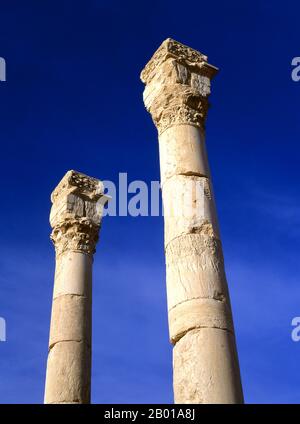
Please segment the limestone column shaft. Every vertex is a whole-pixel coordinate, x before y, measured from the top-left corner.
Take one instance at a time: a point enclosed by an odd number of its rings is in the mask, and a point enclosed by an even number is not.
[[[98,180],[74,171],[68,171],[52,194],[51,199],[53,203],[50,216],[50,222],[53,229],[51,236],[56,252],[56,263],[51,320],[44,403],[90,403],[91,371],[92,285],[92,270],[93,258],[100,228],[104,202],[105,198],[103,184]]]
[[[210,82],[218,70],[207,62],[207,57],[200,53],[171,39],[166,39],[142,71],[141,78],[146,85],[144,92],[144,103],[158,129],[161,179],[165,227],[164,231],[169,329],[170,339],[173,345],[173,382],[175,403],[243,403],[243,398],[230,301],[224,268],[223,256],[211,179],[208,163],[205,142],[205,121],[209,104]]]

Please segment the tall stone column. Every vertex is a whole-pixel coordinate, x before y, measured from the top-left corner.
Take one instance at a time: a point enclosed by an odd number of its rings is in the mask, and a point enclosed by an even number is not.
[[[105,199],[103,185],[99,180],[95,179],[74,171],[68,171],[52,194],[51,199],[53,203],[50,216],[50,222],[53,229],[51,236],[56,252],[56,266],[50,332],[49,349],[47,367],[45,393],[45,403],[90,403],[91,369],[91,332],[92,292],[92,273],[93,255],[98,238]]]
[[[164,206],[166,271],[169,327],[170,339],[173,345],[173,380],[175,403],[243,403],[243,398],[231,309],[224,267],[223,256],[205,144],[205,121],[208,108],[208,97],[210,93],[210,82],[219,69],[208,63],[206,56],[171,39],[167,39],[162,44],[141,73],[141,79],[146,85],[144,92],[144,103],[158,129],[162,194]]]

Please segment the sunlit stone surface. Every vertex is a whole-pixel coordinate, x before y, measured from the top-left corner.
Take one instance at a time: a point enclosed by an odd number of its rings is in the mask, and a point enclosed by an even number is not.
[[[205,55],[171,39],[167,39],[162,44],[141,73],[141,79],[145,83],[144,102],[158,130],[162,192],[165,218],[165,248],[170,340],[173,344],[174,393],[175,403],[243,403],[243,398],[230,302],[224,268],[223,256],[213,192],[205,145],[205,121],[208,109],[211,80],[217,72],[217,68],[209,64]]]
[[[93,258],[100,228],[105,197],[103,193],[103,184],[95,179],[74,171],[69,171],[64,177],[52,194],[51,199],[53,203],[50,216],[50,222],[53,229],[51,236],[56,250],[56,265],[51,322],[45,393],[45,403],[90,403],[91,371],[91,318],[92,296],[92,268]]]

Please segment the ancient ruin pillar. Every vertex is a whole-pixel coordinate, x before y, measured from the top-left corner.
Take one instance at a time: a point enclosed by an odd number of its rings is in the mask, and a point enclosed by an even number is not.
[[[92,296],[92,268],[93,258],[100,228],[105,197],[103,193],[103,184],[98,180],[74,171],[68,171],[52,194],[51,199],[53,203],[50,216],[50,222],[53,229],[51,236],[56,252],[56,264],[50,333],[45,392],[45,403],[90,403],[91,369],[91,318]]]
[[[141,73],[141,79],[146,85],[144,92],[144,103],[158,129],[162,194],[164,206],[166,272],[170,339],[173,344],[173,380],[175,403],[243,403],[243,398],[230,302],[224,268],[223,257],[213,193],[205,146],[205,122],[208,106],[208,97],[210,93],[210,82],[218,69],[207,63],[207,57],[199,52],[168,38],[162,44]]]

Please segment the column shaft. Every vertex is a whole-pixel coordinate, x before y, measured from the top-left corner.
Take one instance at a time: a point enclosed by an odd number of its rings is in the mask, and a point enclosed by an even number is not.
[[[230,302],[224,268],[223,256],[216,211],[205,146],[204,132],[199,128],[184,124],[170,127],[160,135],[159,140],[161,163],[161,173],[162,191],[165,214],[165,249],[170,338],[173,344],[174,396],[176,403],[239,403],[243,402]],[[194,202],[189,213],[185,210],[194,194]],[[176,209],[176,213],[172,210],[173,204]],[[197,186],[203,189],[197,191]]]
[[[84,253],[68,251],[57,258],[56,264],[55,281],[52,308],[49,347],[46,382],[45,403],[71,402],[78,403],[90,403],[91,369],[91,324],[92,278],[92,256]]]

